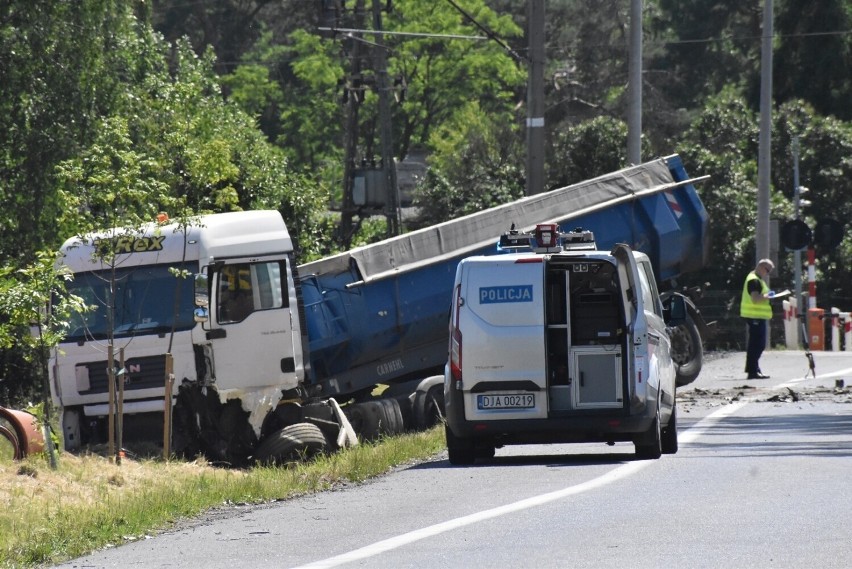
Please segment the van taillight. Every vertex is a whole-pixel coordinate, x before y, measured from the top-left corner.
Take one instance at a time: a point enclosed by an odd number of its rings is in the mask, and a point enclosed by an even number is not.
[[[455,312],[452,324],[450,338],[450,371],[453,381],[457,382],[461,382],[462,378],[462,335],[459,326],[459,317],[460,309],[463,303],[460,292],[460,286],[459,284],[454,292],[455,300]]]
[[[462,372],[461,368],[462,362],[462,336],[458,328],[454,328],[451,339],[450,356],[450,369],[452,377],[454,381],[462,381]]]

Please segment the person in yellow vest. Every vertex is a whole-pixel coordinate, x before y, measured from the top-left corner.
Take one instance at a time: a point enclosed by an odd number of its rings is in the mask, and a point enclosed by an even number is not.
[[[740,313],[747,325],[747,347],[745,371],[750,379],[765,379],[770,377],[760,371],[759,360],[764,350],[767,340],[768,323],[772,316],[772,308],[769,300],[774,296],[774,292],[770,290],[765,280],[774,268],[774,263],[769,259],[761,259],[757,264],[755,269],[747,275],[743,286]]]

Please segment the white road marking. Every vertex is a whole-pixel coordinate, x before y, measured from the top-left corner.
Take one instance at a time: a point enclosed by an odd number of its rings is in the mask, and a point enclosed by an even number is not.
[[[794,379],[778,385],[776,388],[781,389],[793,386],[808,380],[808,379],[819,380],[835,378],[839,378],[844,375],[852,374],[852,368],[846,368],[826,374],[817,375],[816,377],[812,378],[805,377],[797,379]]]
[[[529,498],[502,506],[460,517],[383,540],[352,551],[297,567],[293,569],[322,569],[335,567],[358,560],[366,559],[411,543],[479,522],[519,511],[539,506],[570,496],[596,489],[627,477],[654,463],[651,459],[627,463],[616,468],[599,477],[580,484]],[[679,443],[687,444],[696,440],[713,425],[746,405],[749,401],[739,401],[720,408],[697,423],[678,437]]]

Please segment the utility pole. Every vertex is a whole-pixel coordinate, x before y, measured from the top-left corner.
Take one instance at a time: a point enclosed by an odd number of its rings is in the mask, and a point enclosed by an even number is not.
[[[401,231],[399,196],[394,156],[393,152],[391,110],[387,69],[387,56],[382,31],[382,21],[381,16],[382,4],[381,0],[373,0],[373,15],[375,35],[375,48],[376,86],[379,102],[378,109],[380,128],[382,168],[387,192],[385,206],[385,211],[388,227],[387,233],[389,237],[399,235]]]
[[[527,135],[526,195],[533,195],[544,191],[544,145],[545,125],[544,112],[545,108],[544,93],[545,40],[545,0],[529,0],[528,7],[528,26],[530,57],[528,81],[528,114],[526,123]]]
[[[359,118],[360,98],[353,92],[347,93],[346,104],[345,156],[340,234],[340,242],[347,250],[351,242],[353,214],[355,210],[353,199],[354,174],[359,134]],[[351,64],[349,78],[343,89],[348,89],[349,80],[354,83],[362,84],[362,64],[361,60],[362,42],[359,33],[353,32],[350,55]],[[364,0],[357,0],[354,9],[356,29],[363,29]]]
[[[629,68],[628,93],[628,122],[627,160],[628,164],[641,164],[642,111],[642,81],[643,23],[642,19],[643,5],[642,0],[631,0],[630,27]]]
[[[773,0],[764,0],[763,24],[761,58],[760,126],[759,141],[758,174],[758,193],[756,239],[756,260],[768,258],[770,245],[769,232],[769,203],[771,164],[771,127],[772,105],[772,75],[773,55],[772,51],[773,29]]]
[[[802,304],[802,269],[801,250],[797,249],[793,251],[794,259],[794,290],[797,316],[806,313]],[[794,212],[796,221],[800,219],[800,206],[801,194],[799,174],[799,137],[795,136],[792,142],[792,151],[794,163]],[[800,345],[803,340],[801,332],[801,327],[797,325],[798,335],[798,341]]]

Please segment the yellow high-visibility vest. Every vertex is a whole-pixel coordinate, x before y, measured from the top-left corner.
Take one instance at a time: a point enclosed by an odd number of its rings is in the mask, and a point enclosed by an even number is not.
[[[755,280],[759,281],[761,285],[761,295],[766,294],[769,289],[766,283],[753,271],[747,276],[743,286],[741,302],[740,315],[745,318],[765,319],[768,320],[772,318],[772,308],[769,302],[756,303],[752,300],[751,295],[748,291],[748,286],[750,281]]]

